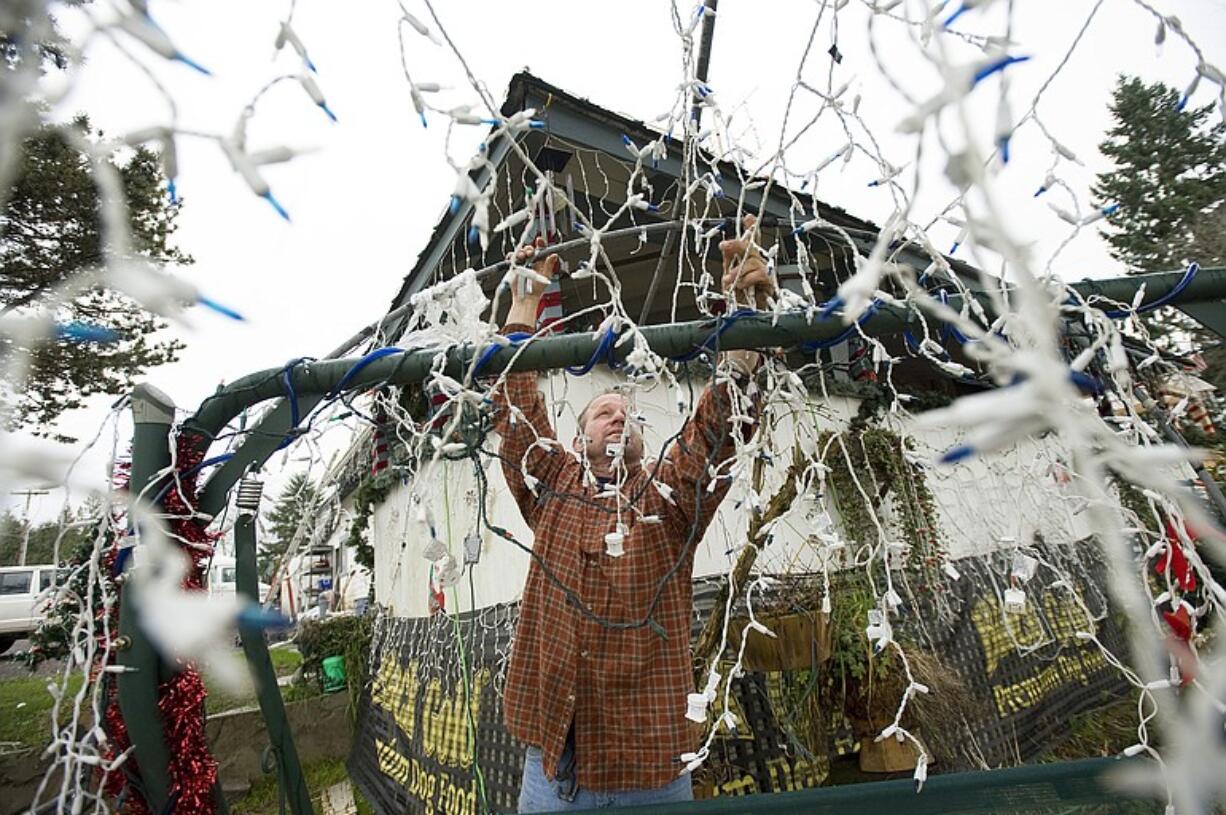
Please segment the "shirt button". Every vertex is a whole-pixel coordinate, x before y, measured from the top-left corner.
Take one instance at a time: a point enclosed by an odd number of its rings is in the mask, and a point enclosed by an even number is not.
[[[566,698],[567,702],[571,703],[575,703],[576,698],[574,694],[568,694]]]
[[[588,659],[589,657],[589,653],[587,650],[583,650],[580,652],[580,656],[584,659]]]

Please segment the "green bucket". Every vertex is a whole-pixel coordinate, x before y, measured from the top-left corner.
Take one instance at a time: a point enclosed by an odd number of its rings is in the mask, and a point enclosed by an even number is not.
[[[339,691],[346,687],[346,676],[343,656],[329,656],[322,661],[323,677],[323,689],[325,693],[331,693]]]

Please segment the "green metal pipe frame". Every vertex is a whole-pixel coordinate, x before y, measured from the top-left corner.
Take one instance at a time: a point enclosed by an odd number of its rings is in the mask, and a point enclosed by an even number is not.
[[[118,701],[140,771],[140,782],[134,793],[141,796],[152,813],[171,813],[174,809],[174,791],[170,789],[169,752],[158,707],[159,685],[173,670],[155,649],[139,623],[140,607],[133,593],[125,590],[120,595],[118,665],[129,669],[116,675]],[[172,399],[146,383],[134,387],[131,404],[134,426],[129,492],[135,496],[154,494],[159,486],[158,474],[169,468],[175,407]],[[241,632],[249,666],[256,676],[260,704],[277,753],[281,789],[289,792],[294,815],[313,815],[312,809],[262,631],[243,628]],[[238,554],[238,590],[257,602],[254,516],[246,516],[246,529],[240,520],[236,534]],[[217,815],[225,815],[228,811],[219,777],[212,790]]]
[[[119,660],[139,670],[120,675],[120,699],[143,772],[146,799],[154,811],[163,812],[167,798],[166,749],[156,711],[157,655],[139,630],[131,601],[126,595],[121,607],[121,631],[131,642]],[[311,808],[275,681],[263,638],[242,632],[249,663],[262,681],[260,703],[279,754],[280,783],[297,815],[310,815]],[[246,471],[261,466],[292,431],[290,403],[283,398],[228,462],[211,477],[200,494],[197,511],[213,515],[224,506],[230,489]],[[810,320],[804,314],[745,316],[726,329],[720,338],[721,349],[787,347],[838,336],[846,329],[840,319]],[[286,396],[280,368],[247,375],[206,399],[182,430],[198,434],[205,446],[241,411],[266,400]],[[133,491],[139,491],[168,461],[168,441],[174,406],[148,386],[138,386],[133,398],[135,429],[132,474]],[[545,337],[518,349],[504,348],[493,354],[481,372],[485,375],[511,370],[549,369],[585,363],[597,348],[598,334]],[[377,359],[347,381],[348,391],[382,384],[406,384],[421,381],[433,369],[436,349],[423,349]],[[288,373],[296,395],[299,416],[305,416],[331,393],[357,362],[353,358],[298,364]],[[1171,294],[1182,278],[1182,273],[1159,273],[1071,284],[1079,294],[1128,304],[1143,282],[1146,288],[1143,306]],[[643,328],[642,333],[655,353],[670,357],[685,354],[702,345],[720,323],[714,319]],[[1173,303],[1207,303],[1226,299],[1226,268],[1202,269]],[[254,518],[250,516],[236,527],[240,590],[253,599],[256,592]],[[866,334],[880,336],[901,332],[918,318],[907,308],[885,304],[861,326]],[[480,347],[449,348],[444,370],[453,377],[463,377]],[[781,810],[806,805],[793,792],[754,802],[753,811]],[[1065,773],[1084,778],[1091,764],[1071,762],[1047,770],[1046,780]],[[1008,784],[1010,769],[988,774],[972,773],[974,786]],[[961,774],[930,779],[929,790],[959,784]],[[704,813],[720,809],[720,802],[701,802]],[[962,297],[952,296],[947,305],[960,310]],[[747,811],[743,800],[736,801],[736,811]]]
[[[800,312],[777,317],[766,313],[742,318],[721,334],[720,345],[725,350],[767,347],[787,347],[836,337],[847,328],[839,318],[810,319]],[[202,433],[206,439],[216,436],[239,412],[262,401],[286,396],[279,369],[269,369],[243,377],[205,399],[197,413],[184,424],[185,431]],[[553,369],[586,363],[600,342],[598,333],[543,337],[520,349],[502,349],[493,354],[481,371],[484,376],[510,368],[517,370]],[[403,384],[422,381],[433,367],[437,349],[423,349],[376,360],[348,381],[348,390],[359,390],[380,384]],[[1184,276],[1180,271],[1098,280],[1085,280],[1069,286],[1082,296],[1103,298],[1128,304],[1141,284],[1147,286],[1142,306],[1169,295]],[[297,365],[290,374],[302,416],[341,381],[357,359],[335,359]],[[663,356],[683,355],[704,343],[718,323],[710,319],[640,328],[653,351]],[[1202,269],[1174,302],[1194,303],[1226,299],[1226,267]],[[877,336],[899,333],[917,322],[917,315],[906,307],[884,304],[861,326],[866,334]],[[289,407],[279,413],[285,428],[261,426],[248,443],[274,450],[288,431]],[[456,377],[463,376],[468,364],[482,348],[460,347],[447,350],[446,374]],[[222,469],[242,473],[254,459],[235,464],[242,451]],[[961,295],[948,298],[948,305],[956,311],[963,305]],[[212,513],[221,507],[201,505],[201,510]],[[225,492],[237,480],[222,479]],[[620,360],[628,351],[624,348],[614,353]],[[980,300],[987,309],[991,304],[984,295]],[[220,472],[208,484],[212,491]]]
[[[200,493],[198,509],[202,512],[216,515],[225,505],[227,492],[248,469],[261,467],[293,429],[289,402],[283,399],[252,433],[236,454],[211,476]],[[775,317],[769,313],[740,319],[720,336],[720,345],[724,350],[769,347],[793,347],[800,343],[835,338],[847,328],[839,318],[809,319],[802,312]],[[286,396],[280,369],[270,369],[243,377],[207,398],[183,430],[200,434],[205,445],[243,410],[268,399]],[[600,341],[597,333],[543,337],[520,349],[503,349],[492,355],[482,370],[482,375],[500,372],[509,366],[515,370],[553,369],[583,364],[590,358]],[[1142,283],[1146,288],[1141,307],[1168,296],[1185,276],[1179,271],[1075,282],[1069,286],[1084,298],[1099,298],[1129,304]],[[404,384],[422,381],[432,370],[437,349],[424,349],[378,359],[348,381],[349,391],[381,384]],[[357,359],[332,359],[297,365],[290,374],[301,417],[307,415],[350,371]],[[707,339],[718,323],[714,319],[640,328],[653,351],[665,357],[689,353]],[[1173,302],[1177,304],[1205,304],[1226,299],[1226,266],[1202,269]],[[866,334],[880,336],[899,333],[917,321],[917,315],[908,308],[885,304],[861,326]],[[479,348],[461,347],[448,350],[445,373],[461,378]],[[961,295],[948,298],[948,305],[956,311],[962,307]],[[989,314],[992,307],[985,294],[978,297]],[[614,355],[624,358],[625,348]]]
[[[929,777],[919,795],[911,778],[747,796],[728,796],[667,805],[666,811],[672,815],[728,813],[738,815],[758,815],[801,812],[811,815],[890,812],[911,815],[938,815],[1002,813],[1079,812],[1078,806],[1101,806],[1125,804],[1132,813],[1139,800],[1125,795],[1109,783],[1115,772],[1140,763],[1138,759],[1094,758],[1056,763],[944,774]]]
[[[279,789],[286,798],[293,815],[313,815],[310,793],[305,780],[263,630],[258,627],[240,626],[242,646],[256,687],[258,702],[265,721],[271,746],[276,762]],[[237,575],[236,588],[240,595],[257,604],[261,602],[258,592],[256,545],[256,514],[245,510],[238,518],[234,530]]]

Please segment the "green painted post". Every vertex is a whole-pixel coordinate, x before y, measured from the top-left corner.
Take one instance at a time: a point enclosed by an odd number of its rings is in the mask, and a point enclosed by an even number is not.
[[[123,591],[121,598],[119,622],[120,641],[126,644],[117,654],[117,663],[130,670],[117,674],[118,700],[141,773],[140,790],[149,809],[155,813],[165,812],[169,796],[169,757],[158,707],[158,688],[161,670],[159,657],[138,623],[135,600],[131,592]],[[174,403],[164,394],[146,383],[134,387],[131,401],[134,424],[133,448],[129,490],[132,496],[139,495],[162,469],[170,464],[170,430],[174,415]]]
[[[314,815],[310,795],[306,784],[263,631],[257,627],[240,626],[242,645],[256,687],[258,700],[277,762],[278,782],[294,815]],[[256,521],[259,499],[257,481],[251,487],[246,479],[240,483],[238,500],[240,513],[234,529],[238,593],[252,602],[259,603],[256,552]]]

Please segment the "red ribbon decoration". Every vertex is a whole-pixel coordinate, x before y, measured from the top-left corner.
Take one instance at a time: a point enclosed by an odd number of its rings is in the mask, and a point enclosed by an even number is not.
[[[1160,557],[1155,563],[1155,570],[1158,575],[1163,576],[1170,574],[1173,580],[1186,592],[1195,591],[1197,584],[1195,572],[1183,551],[1181,540],[1172,523],[1168,521],[1166,526],[1167,542],[1165,557]]]
[[[1192,634],[1192,625],[1190,615],[1186,606],[1181,603],[1173,612],[1163,612],[1163,616],[1174,636],[1185,643],[1190,641]]]
[[[214,815],[213,788],[216,782],[218,764],[209,751],[205,734],[205,700],[207,693],[201,676],[190,663],[177,663],[175,675],[159,685],[158,710],[169,758],[169,785],[174,815]],[[170,516],[170,532],[193,562],[183,582],[183,589],[204,591],[204,569],[209,562],[216,537],[193,518],[196,495],[196,474],[186,475],[203,460],[204,452],[198,438],[184,435],[178,438],[176,462],[180,475],[163,502],[164,511]],[[107,692],[108,703],[104,716],[110,745],[109,758],[114,758],[130,747],[130,739],[118,703],[116,687],[113,682]],[[133,815],[149,815],[147,804],[140,795],[128,794],[124,809]],[[127,782],[123,772],[108,775],[106,792],[119,796]],[[103,558],[109,574],[118,551],[118,540]],[[116,603],[110,631],[118,632],[118,607]],[[130,756],[125,766],[129,773],[135,770],[134,757]]]

